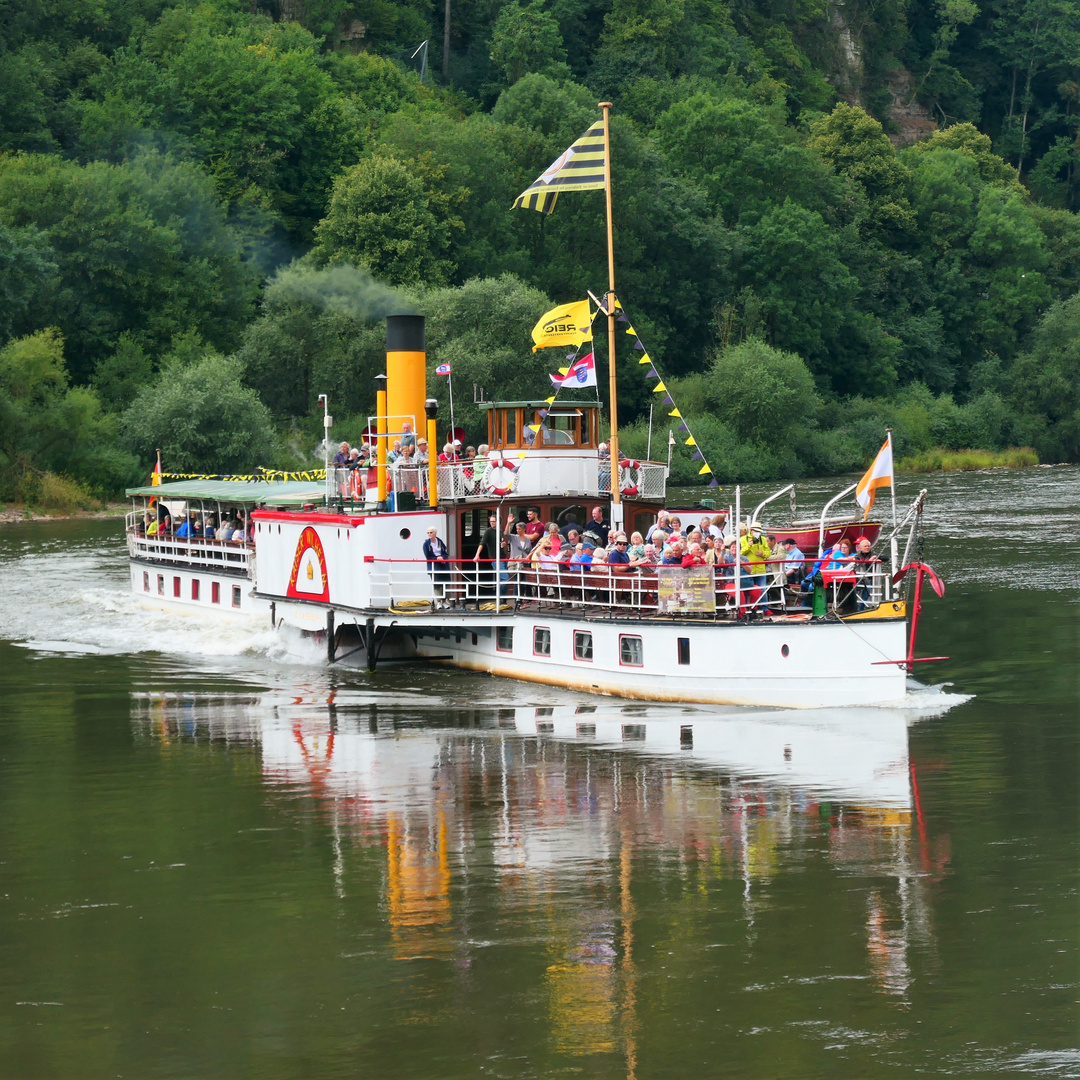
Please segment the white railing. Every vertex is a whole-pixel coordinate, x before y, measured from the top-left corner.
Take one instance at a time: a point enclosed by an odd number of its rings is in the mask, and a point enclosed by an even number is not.
[[[436,464],[439,502],[490,501],[499,497],[495,489],[510,480],[509,495],[528,498],[549,496],[599,498],[609,493],[611,481],[610,462],[587,455],[547,455],[533,450],[522,460],[510,453],[505,460],[514,464],[509,476],[501,469],[497,479],[487,476],[490,465],[485,459]],[[347,502],[373,503],[376,499],[375,468],[366,466],[355,469],[335,468],[331,486],[335,495]],[[389,490],[414,493],[418,505],[427,504],[429,471],[427,463],[399,463],[388,465]],[[661,463],[642,462],[636,474],[637,491],[625,497],[663,501],[666,493],[666,466]]]
[[[725,575],[723,566],[694,568],[694,588],[686,588],[688,572],[679,567],[628,568],[606,564],[582,567],[560,563],[537,568],[530,564],[468,560],[446,563],[431,573],[423,560],[375,560],[371,565],[371,607],[378,608],[443,607],[494,610],[496,599],[501,606],[548,608],[600,608],[608,613],[632,616],[663,614],[733,618],[737,612],[742,616],[767,611],[777,614],[812,614],[813,588],[788,587],[774,566],[758,578],[743,577],[737,592],[733,577]],[[881,562],[853,563],[850,574],[825,584],[826,610],[847,615],[877,608],[879,604],[893,598],[888,571]]]
[[[129,556],[154,562],[197,567],[247,575],[253,560],[253,553],[243,541],[238,542],[165,537],[143,536],[129,530],[127,537]]]

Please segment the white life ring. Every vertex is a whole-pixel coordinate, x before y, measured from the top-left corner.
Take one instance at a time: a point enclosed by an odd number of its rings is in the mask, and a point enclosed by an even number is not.
[[[642,479],[642,471],[640,463],[633,459],[622,459],[619,463],[620,472],[619,476],[620,490],[623,495],[638,495]]]
[[[516,478],[518,467],[517,463],[505,458],[497,458],[493,457],[490,461],[479,484],[484,493],[502,497],[508,495],[512,491]]]

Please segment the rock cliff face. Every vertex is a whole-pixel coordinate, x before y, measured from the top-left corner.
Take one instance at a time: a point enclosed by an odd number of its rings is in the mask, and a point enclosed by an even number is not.
[[[900,67],[888,73],[887,84],[892,97],[890,117],[899,130],[889,136],[895,146],[906,146],[928,136],[938,128],[938,124],[933,120],[928,109],[913,98],[914,82],[911,73],[905,68]]]
[[[850,104],[865,107],[866,75],[858,32],[854,25],[855,6],[844,0],[834,0],[830,7],[830,24],[835,36],[835,73],[830,79],[838,94]],[[938,127],[926,107],[914,99],[914,80],[907,68],[899,67],[887,73],[885,82],[891,96],[890,118],[898,129],[889,136],[894,145],[905,146],[926,137]]]

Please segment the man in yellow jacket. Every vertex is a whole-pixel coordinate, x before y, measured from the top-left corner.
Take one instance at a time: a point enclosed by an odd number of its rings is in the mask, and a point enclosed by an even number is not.
[[[745,525],[740,525],[740,553],[750,564],[748,569],[754,580],[755,586],[764,588],[767,580],[767,570],[766,563],[771,553],[767,539],[764,535],[760,522],[752,521],[748,533]]]

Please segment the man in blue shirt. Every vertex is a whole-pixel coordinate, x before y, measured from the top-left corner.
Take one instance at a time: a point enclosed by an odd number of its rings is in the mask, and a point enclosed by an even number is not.
[[[630,561],[628,551],[628,542],[624,533],[619,533],[615,535],[612,545],[608,550],[607,559],[608,564],[614,565],[621,564],[628,565]]]
[[[795,586],[805,577],[805,556],[798,547],[794,538],[788,537],[781,542],[781,546],[785,549],[786,555],[783,565],[786,581],[789,586]]]

